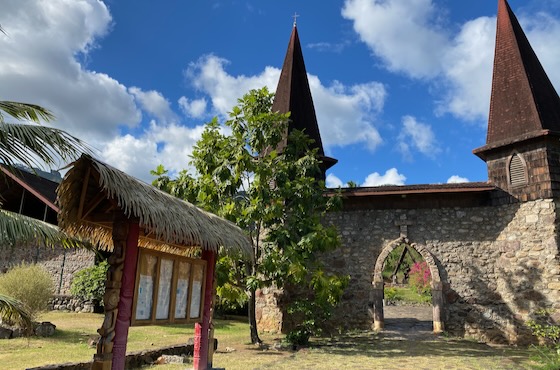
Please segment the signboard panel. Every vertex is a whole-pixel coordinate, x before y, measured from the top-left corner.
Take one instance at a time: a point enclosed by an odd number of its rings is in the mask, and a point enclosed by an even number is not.
[[[206,261],[198,259],[193,259],[140,248],[137,272],[133,309],[132,325],[138,325],[185,322],[196,321],[200,320],[204,294]]]

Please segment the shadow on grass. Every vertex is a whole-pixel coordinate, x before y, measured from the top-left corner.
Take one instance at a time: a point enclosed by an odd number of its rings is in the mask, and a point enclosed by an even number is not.
[[[472,357],[474,358],[507,356],[513,363],[523,363],[529,356],[529,351],[506,347],[493,347],[486,344],[460,339],[451,339],[435,336],[430,340],[411,340],[386,337],[382,334],[378,334],[371,332],[341,335],[330,338],[315,338],[310,347],[318,349],[328,354],[343,356],[354,356],[358,355],[377,358],[382,357],[418,357],[422,356],[439,357]]]

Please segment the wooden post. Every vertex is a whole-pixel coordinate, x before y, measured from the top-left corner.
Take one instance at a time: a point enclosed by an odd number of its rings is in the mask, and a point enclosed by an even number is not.
[[[128,221],[128,232],[126,238],[126,249],[119,303],[115,331],[113,353],[112,370],[125,370],[126,350],[129,326],[131,321],[136,272],[138,253],[138,248],[139,226],[138,222]]]
[[[433,315],[433,332],[437,334],[438,333],[442,333],[444,330],[444,324],[441,316],[443,304],[443,286],[441,282],[432,282],[432,293]]]
[[[97,349],[91,368],[93,370],[111,370],[112,366],[113,350],[115,331],[123,270],[126,247],[125,239],[128,231],[125,223],[119,222],[114,222],[113,227],[113,251],[108,259],[109,268],[107,274],[105,286],[104,301],[104,309],[105,317],[102,326],[98,331],[100,338],[97,344]],[[121,218],[116,216],[115,220]]]
[[[374,327],[374,331],[382,331],[384,328],[384,322],[383,301],[384,295],[383,286],[384,282],[375,282],[373,288],[373,305]]]
[[[214,292],[214,284],[213,284],[216,259],[216,253],[205,249],[202,253],[202,259],[207,261],[203,313],[201,323],[197,322],[195,325],[195,338],[193,360],[193,370],[207,370],[208,368],[209,330],[212,304]]]

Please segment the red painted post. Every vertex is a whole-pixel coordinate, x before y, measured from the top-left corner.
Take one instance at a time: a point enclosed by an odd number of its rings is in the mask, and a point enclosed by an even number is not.
[[[208,370],[209,331],[209,328],[214,290],[213,287],[213,283],[216,260],[216,253],[205,249],[202,253],[202,259],[207,261],[204,300],[204,306],[203,310],[202,323],[195,323],[195,338],[193,360],[193,370]]]
[[[138,249],[139,226],[138,222],[128,222],[128,233],[126,243],[126,249],[119,303],[118,308],[117,319],[115,327],[115,334],[113,350],[112,370],[125,370],[126,351],[128,332],[131,320],[136,273]]]

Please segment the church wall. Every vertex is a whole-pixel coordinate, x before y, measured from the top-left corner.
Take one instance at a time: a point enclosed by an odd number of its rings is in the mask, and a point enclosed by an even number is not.
[[[531,312],[541,306],[554,307],[560,311],[560,260],[558,247],[556,210],[559,205],[551,200],[538,200],[530,202],[489,207],[394,210],[345,211],[329,215],[329,220],[339,228],[342,240],[342,248],[326,257],[327,262],[333,272],[351,275],[351,281],[333,321],[333,326],[345,329],[371,327],[372,321],[369,308],[372,277],[376,258],[386,246],[400,237],[402,227],[397,224],[406,224],[408,241],[425,247],[432,253],[439,268],[444,290],[444,319],[446,330],[453,334],[472,336],[486,341],[515,343],[518,335],[525,336],[525,330],[522,324]]]
[[[506,343],[524,343],[531,337],[523,324],[534,310],[540,307],[553,307],[560,314],[560,262],[557,231],[558,224],[557,213],[560,203],[549,200],[538,200],[529,202],[494,206],[423,209],[348,210],[329,214],[327,220],[339,229],[343,246],[323,257],[330,271],[350,276],[351,280],[340,305],[336,309],[329,326],[332,330],[369,329],[373,327],[372,308],[372,285],[375,262],[381,251],[405,234],[411,244],[422,246],[431,252],[438,267],[443,285],[444,305],[442,315],[446,331],[453,335],[472,337],[489,342]],[[274,298],[264,293],[258,303],[267,321],[276,323],[286,319],[274,305],[281,301],[284,305],[289,299],[281,298],[276,291]],[[265,324],[259,329],[267,329]]]
[[[56,294],[66,295],[70,294],[70,286],[74,273],[86,267],[93,266],[95,258],[94,252],[83,249],[65,249],[61,247],[50,248],[42,246],[28,245],[27,246],[3,247],[0,253],[0,273],[3,273],[13,266],[23,263],[37,263],[45,268],[51,275],[54,285]]]

